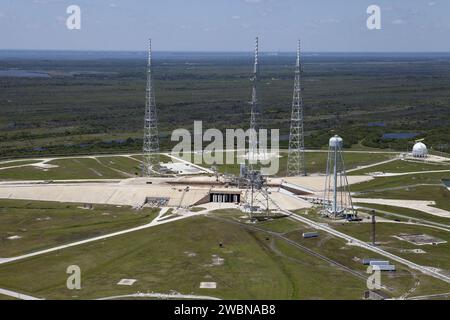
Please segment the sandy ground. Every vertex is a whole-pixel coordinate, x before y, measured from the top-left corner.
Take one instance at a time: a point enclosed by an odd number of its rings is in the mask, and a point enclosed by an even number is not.
[[[118,183],[105,183],[74,183],[58,184],[54,183],[50,184],[16,184],[0,185],[0,198],[5,199],[12,199],[35,200],[64,202],[81,203],[91,203],[117,205],[121,205],[138,206],[142,205],[147,197],[165,197],[170,198],[168,206],[188,206],[197,202],[208,194],[208,189],[192,188],[185,192],[185,187],[174,187],[167,185],[133,185]]]
[[[324,190],[325,182],[325,175],[318,175],[316,176],[309,176],[291,177],[287,177],[283,178],[286,182],[306,188],[314,192],[319,192]],[[348,180],[349,184],[354,184],[367,181],[374,179],[373,177],[365,175],[356,175],[354,176],[348,176]]]
[[[200,177],[178,178],[135,178],[119,180],[105,180],[101,183],[89,180],[91,182],[69,181],[62,183],[52,183],[26,182],[21,181],[0,183],[0,199],[15,199],[49,201],[76,203],[87,203],[117,205],[126,205],[136,207],[142,206],[147,197],[164,197],[169,198],[168,206],[175,207],[186,207],[191,206],[208,196],[211,187],[211,183],[215,182],[215,177],[199,176]],[[310,207],[308,202],[285,193],[280,193],[277,188],[272,188],[270,196],[272,200],[270,206],[276,209],[295,210]],[[215,204],[217,208],[225,208],[227,204]],[[189,183],[200,183],[194,186]],[[242,190],[242,197],[246,191]],[[171,181],[173,184],[166,183]]]

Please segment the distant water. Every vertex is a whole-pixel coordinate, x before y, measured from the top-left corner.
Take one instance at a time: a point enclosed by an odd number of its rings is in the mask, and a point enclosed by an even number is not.
[[[11,69],[7,70],[0,70],[0,77],[18,77],[23,78],[21,77],[38,78],[50,78],[50,75],[44,72],[30,71],[26,70]]]
[[[367,125],[367,126],[372,127],[385,127],[386,125],[386,123],[384,122],[369,122]]]
[[[405,133],[387,133],[383,134],[382,139],[411,139],[419,135],[421,133],[409,133],[403,132]]]
[[[76,51],[54,50],[0,50],[0,59],[56,59],[81,60],[104,59],[145,59],[147,52],[143,51]],[[332,58],[343,59],[391,59],[395,60],[400,59],[450,59],[450,53],[428,53],[424,52],[416,53],[391,53],[351,52],[347,53],[343,52],[304,52],[304,57],[310,59],[328,59]],[[197,59],[214,58],[218,59],[223,58],[252,58],[253,52],[204,52],[200,51],[196,52],[170,51],[154,51],[154,57],[157,59],[190,59],[194,60]],[[260,52],[261,57],[294,57],[296,52],[275,52]]]

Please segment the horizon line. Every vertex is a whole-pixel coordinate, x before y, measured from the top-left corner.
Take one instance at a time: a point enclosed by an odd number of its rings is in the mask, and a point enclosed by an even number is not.
[[[112,49],[108,50],[98,49],[22,49],[6,48],[4,49],[0,49],[0,51],[28,51],[51,52],[92,52],[131,53],[147,53],[146,49],[138,50],[132,50]],[[378,53],[401,54],[421,53],[438,54],[450,54],[450,51],[306,51],[306,50],[302,53],[364,53],[369,54]],[[253,51],[227,50],[219,51],[221,50],[152,50],[153,52],[168,53],[246,53],[253,54]],[[291,53],[295,54],[296,50],[291,51],[275,50],[263,50],[259,52],[266,53]]]

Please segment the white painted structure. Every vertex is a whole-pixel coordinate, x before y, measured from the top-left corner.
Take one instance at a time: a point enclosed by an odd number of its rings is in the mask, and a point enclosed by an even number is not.
[[[330,138],[325,183],[323,203],[324,203],[324,208],[323,213],[332,217],[335,218],[339,216],[348,217],[354,215],[354,210],[350,194],[349,185],[345,169],[342,149],[343,147],[343,139],[336,135]]]
[[[415,157],[422,158],[427,157],[428,153],[428,152],[427,148],[425,144],[421,142],[417,142],[413,147],[412,152],[412,156]]]

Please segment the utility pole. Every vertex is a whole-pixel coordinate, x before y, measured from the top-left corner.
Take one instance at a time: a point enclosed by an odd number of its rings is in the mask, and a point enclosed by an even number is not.
[[[372,245],[375,246],[376,244],[376,221],[375,210],[372,210],[371,213],[371,220],[372,218],[371,225],[371,229]]]

